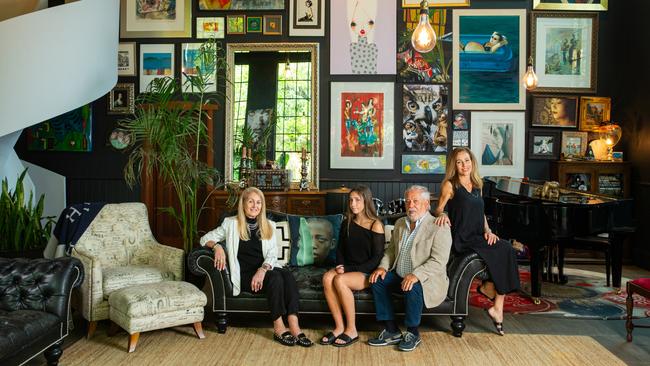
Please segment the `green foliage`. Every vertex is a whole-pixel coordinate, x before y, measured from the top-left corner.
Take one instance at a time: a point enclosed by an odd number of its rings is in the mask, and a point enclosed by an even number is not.
[[[273,113],[268,123],[258,136],[252,128],[245,123],[242,127],[240,136],[236,140],[235,155],[241,159],[241,148],[244,146],[252,149],[252,156],[250,156],[256,164],[258,161],[265,161],[267,156],[269,140],[273,135],[277,121],[275,117],[275,113]]]
[[[4,178],[2,182],[2,191],[0,195],[0,251],[21,251],[33,249],[43,248],[47,242],[51,233],[54,222],[52,217],[43,217],[44,201],[44,195],[41,195],[36,205],[33,205],[33,192],[30,192],[29,198],[26,204],[24,199],[25,195],[24,190],[23,181],[28,169],[25,169],[19,177],[13,192],[9,191],[8,178]],[[45,226],[41,221],[45,219]]]

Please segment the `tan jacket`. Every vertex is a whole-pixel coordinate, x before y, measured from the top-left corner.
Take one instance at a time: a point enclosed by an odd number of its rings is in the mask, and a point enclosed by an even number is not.
[[[452,246],[452,238],[449,226],[439,226],[434,223],[434,217],[427,211],[421,222],[413,243],[410,253],[413,266],[413,273],[419,280],[423,289],[424,301],[426,308],[433,308],[443,302],[448,291],[449,281],[446,268]],[[395,225],[390,242],[378,267],[394,271],[399,256],[405,254],[400,252],[403,233],[407,230],[408,218],[406,217],[398,220]]]

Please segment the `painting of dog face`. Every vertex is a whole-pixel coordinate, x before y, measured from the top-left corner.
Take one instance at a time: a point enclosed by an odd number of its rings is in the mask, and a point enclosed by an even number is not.
[[[404,84],[403,89],[403,122],[402,126],[403,132],[404,152],[446,152],[448,141],[447,135],[448,123],[448,85],[422,85]]]

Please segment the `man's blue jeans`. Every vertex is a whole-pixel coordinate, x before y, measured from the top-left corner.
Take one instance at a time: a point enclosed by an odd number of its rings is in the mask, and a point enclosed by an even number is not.
[[[404,294],[405,308],[405,327],[416,327],[420,324],[424,303],[422,287],[420,282],[415,283],[410,291],[405,292],[401,290],[401,283],[403,279],[393,271],[389,271],[383,280],[380,278],[371,286],[374,298],[376,311],[376,316],[378,321],[395,320],[395,315],[392,300],[392,293],[396,292]]]

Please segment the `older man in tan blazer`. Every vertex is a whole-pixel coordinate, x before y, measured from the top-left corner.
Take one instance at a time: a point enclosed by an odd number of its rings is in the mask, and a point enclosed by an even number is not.
[[[399,343],[398,349],[404,351],[413,351],[421,341],[418,328],[424,306],[431,308],[438,306],[445,298],[449,284],[446,268],[452,244],[452,238],[449,226],[438,226],[434,224],[434,217],[429,213],[430,205],[430,194],[426,187],[414,185],[405,191],[407,216],[397,221],[390,242],[378,267],[370,276],[375,303],[377,320],[385,322],[385,329],[375,338],[369,340],[370,346],[383,346]],[[404,293],[406,333],[402,334],[395,321],[392,299],[392,292]]]

